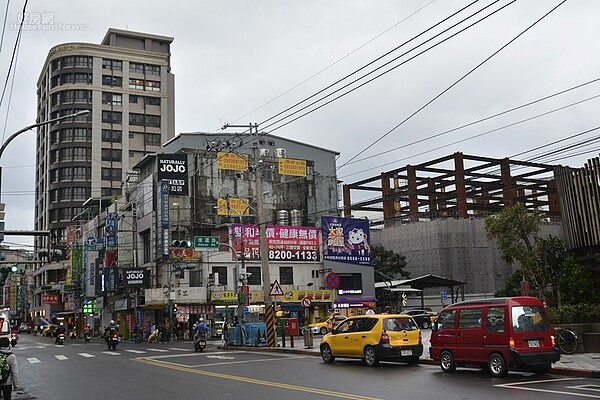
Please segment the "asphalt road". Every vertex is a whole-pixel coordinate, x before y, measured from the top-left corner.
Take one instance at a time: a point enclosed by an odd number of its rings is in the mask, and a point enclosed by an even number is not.
[[[13,351],[18,357],[25,394],[13,397],[17,399],[83,399],[90,400],[111,398],[136,400],[167,399],[270,399],[277,400],[336,399],[469,399],[504,400],[509,397],[530,399],[600,398],[600,380],[585,378],[568,378],[550,375],[542,377],[524,373],[512,373],[506,378],[492,378],[484,371],[476,369],[461,369],[452,374],[442,373],[438,366],[383,363],[377,368],[366,367],[360,361],[338,360],[332,364],[325,364],[317,356],[268,352],[249,352],[217,349],[217,343],[211,343],[203,353],[194,353],[190,343],[150,344],[121,343],[116,351],[107,351],[102,342],[85,343],[81,340],[68,340],[64,346],[55,346],[52,339],[21,334],[21,340]]]

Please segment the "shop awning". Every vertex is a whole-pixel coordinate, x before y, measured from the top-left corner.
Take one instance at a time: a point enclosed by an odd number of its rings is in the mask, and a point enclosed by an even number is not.
[[[346,303],[350,304],[361,303],[377,302],[376,298],[372,296],[347,296],[343,297],[337,297],[334,302],[335,303]]]

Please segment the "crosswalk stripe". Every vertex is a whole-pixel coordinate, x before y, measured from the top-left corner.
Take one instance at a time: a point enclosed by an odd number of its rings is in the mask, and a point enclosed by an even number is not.
[[[130,350],[126,350],[124,351],[136,354],[144,354],[147,352],[145,351],[138,350],[128,349]]]
[[[186,348],[187,349],[179,348],[169,348],[169,350],[180,351],[190,351],[190,349]]]
[[[91,358],[95,357],[94,355],[87,353],[79,353],[80,356],[87,358]]]
[[[149,348],[148,351],[161,352],[167,352],[169,351],[165,349]]]
[[[55,355],[55,357],[59,360],[66,360],[69,358],[63,355]]]
[[[107,351],[103,351],[102,353],[109,355],[116,356],[122,355],[120,354],[122,353]]]
[[[27,358],[27,361],[31,364],[38,363],[42,362],[39,359],[35,358]]]

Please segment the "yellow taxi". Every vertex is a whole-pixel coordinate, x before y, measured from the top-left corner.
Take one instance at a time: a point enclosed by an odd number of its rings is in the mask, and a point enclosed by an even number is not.
[[[320,345],[321,357],[325,363],[332,363],[336,357],[362,359],[369,366],[376,366],[381,361],[398,361],[413,364],[417,363],[423,352],[422,336],[418,325],[411,316],[403,314],[372,314],[370,315],[362,315],[348,318],[335,327],[332,332],[324,336]]]
[[[331,326],[331,322],[333,322],[333,328],[340,322],[346,319],[346,316],[337,315],[329,316],[323,317],[313,323],[308,325],[311,330],[313,334],[319,334],[324,335],[329,332],[329,326]]]

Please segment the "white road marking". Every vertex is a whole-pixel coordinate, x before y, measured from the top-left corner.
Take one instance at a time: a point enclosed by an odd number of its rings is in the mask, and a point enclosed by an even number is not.
[[[31,364],[38,363],[42,362],[39,359],[35,358],[27,358],[27,361]]]
[[[180,351],[184,351],[186,352],[191,351],[194,349],[192,348],[168,348],[169,350]]]
[[[63,355],[55,355],[55,359],[56,358],[59,360],[66,360],[69,358]]]
[[[92,358],[96,356],[88,353],[79,353],[80,356],[87,358]]]
[[[148,351],[161,352],[167,352],[169,351],[165,349],[149,348]]]
[[[137,350],[129,349],[131,350],[126,350],[124,351],[136,354],[144,354],[147,352],[145,351]]]
[[[517,382],[495,385],[496,387],[500,387],[530,391],[547,393],[556,394],[579,397],[593,398],[600,399],[600,396],[587,393],[580,393],[570,392],[558,390],[543,389],[525,386],[523,385],[529,385],[542,383],[555,382],[574,380],[580,380],[584,378],[560,378],[556,379],[541,380],[525,382]],[[569,389],[569,386],[565,387]]]
[[[102,353],[113,356],[120,356],[121,354],[122,353],[107,351],[103,351]]]

